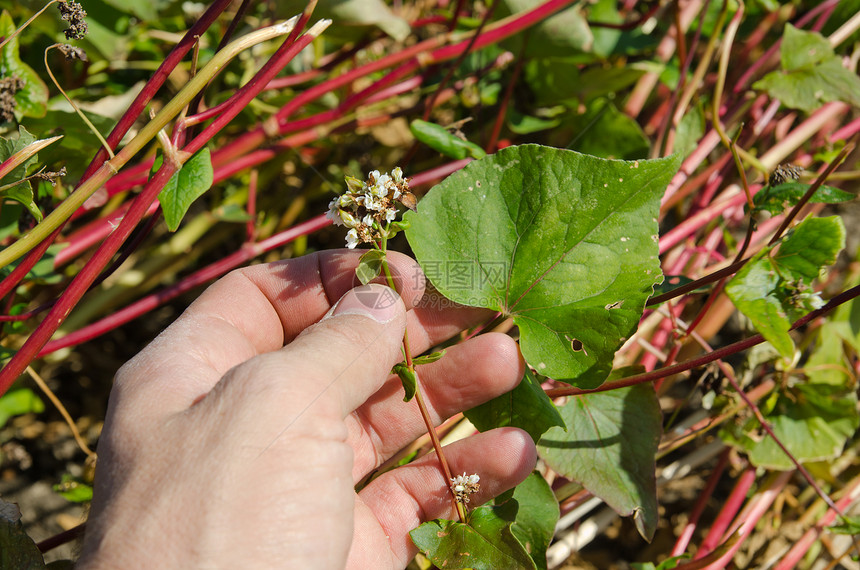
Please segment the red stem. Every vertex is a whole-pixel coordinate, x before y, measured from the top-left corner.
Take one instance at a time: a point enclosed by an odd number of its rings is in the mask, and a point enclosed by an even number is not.
[[[763,342],[764,338],[758,334],[748,338],[731,344],[699,357],[653,371],[628,377],[618,381],[608,382],[597,388],[589,390],[584,390],[572,387],[550,389],[545,392],[551,398],[601,392],[653,381],[686,371],[695,368],[740,352]],[[811,312],[794,322],[788,330],[794,330],[829,312],[838,306],[860,295],[860,285],[849,289],[834,297],[821,308]]]
[[[712,471],[709,477],[705,487],[699,494],[689,519],[683,530],[677,540],[670,556],[679,556],[685,552],[690,541],[695,531],[698,521],[722,476],[728,463],[730,449],[726,448],[720,455],[717,464]]]
[[[147,82],[113,129],[106,139],[109,146],[115,148],[141,114],[171,73],[198,40],[221,13],[231,4],[233,0],[214,0],[211,6],[206,10],[172,50]],[[80,180],[87,180],[102,164],[108,158],[107,153],[104,149],[100,149]]]
[[[20,349],[0,372],[0,394],[5,393],[16,379],[26,368],[62,323],[93,282],[134,229],[146,210],[155,200],[158,194],[176,170],[176,166],[169,162],[165,163],[147,184],[141,193],[133,202],[126,217],[122,220],[116,230],[108,236],[104,243],[74,278],[56,303]]]
[[[746,499],[747,494],[756,479],[756,469],[751,466],[746,468],[737,481],[730,495],[721,509],[699,549],[694,559],[702,558],[720,544],[722,537]]]
[[[110,315],[59,339],[48,342],[39,353],[38,358],[55,351],[91,340],[141,316],[172,299],[192,289],[220,276],[262,254],[329,225],[331,222],[324,214],[311,219],[255,244],[247,244],[237,251],[185,277],[177,284],[143,298]]]

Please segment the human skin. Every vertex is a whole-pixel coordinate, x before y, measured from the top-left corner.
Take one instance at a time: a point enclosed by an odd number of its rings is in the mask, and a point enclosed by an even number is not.
[[[404,403],[400,380],[389,372],[402,359],[401,344],[407,322],[412,353],[417,355],[489,315],[485,311],[460,307],[439,309],[419,302],[424,292],[424,280],[414,260],[395,252],[387,255],[401,297],[377,283],[355,290],[354,270],[361,252],[329,251],[300,258],[237,270],[212,285],[160,336],[118,371],[100,441],[93,502],[79,568],[404,568],[416,552],[407,532],[433,518],[456,518],[446,480],[434,454],[381,475],[356,494],[354,485],[426,430],[415,402]],[[434,423],[513,389],[522,376],[524,364],[515,343],[506,335],[488,333],[451,347],[440,361],[418,368],[422,390]],[[470,505],[480,504],[522,481],[536,465],[535,448],[528,434],[512,427],[474,435],[444,448],[453,473],[479,473],[481,489]],[[387,296],[392,302],[367,305],[368,295]]]

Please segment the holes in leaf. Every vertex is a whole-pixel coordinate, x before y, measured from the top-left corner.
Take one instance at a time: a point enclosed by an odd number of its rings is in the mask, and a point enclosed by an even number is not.
[[[571,346],[571,350],[574,352],[583,352],[587,356],[588,354],[583,344],[580,340],[571,337],[565,334],[565,338],[570,342]]]

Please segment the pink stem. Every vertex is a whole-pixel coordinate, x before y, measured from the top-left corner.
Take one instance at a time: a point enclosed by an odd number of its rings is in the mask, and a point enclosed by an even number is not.
[[[93,282],[134,229],[146,210],[155,200],[160,191],[177,169],[171,162],[166,162],[146,185],[141,193],[133,202],[128,213],[114,232],[110,234],[103,244],[70,283],[63,294],[20,349],[0,372],[0,394],[5,393],[16,379],[26,368],[62,323]]]
[[[731,536],[735,535],[739,538],[720,559],[707,566],[707,570],[721,570],[726,568],[734,555],[742,545],[745,538],[749,536],[761,518],[769,509],[777,495],[781,492],[794,472],[786,471],[778,475],[767,489],[758,493],[749,502],[723,540],[728,540]]]
[[[703,557],[714,549],[722,540],[724,534],[745,500],[748,492],[756,480],[755,468],[750,466],[746,468],[737,481],[730,495],[724,504],[698,550],[694,559],[698,559]]]
[[[808,529],[804,534],[792,547],[774,568],[773,570],[790,570],[797,567],[809,549],[819,538],[826,528],[834,522],[838,514],[833,508],[829,510],[819,519],[813,527]],[[844,511],[857,499],[860,488],[860,477],[856,477],[844,490],[844,495],[836,503],[839,509]]]
[[[703,226],[717,217],[729,208],[741,206],[746,202],[746,198],[743,192],[738,192],[733,195],[709,206],[697,212],[680,223],[671,230],[661,237],[659,245],[660,255],[679,244],[685,239],[699,230]]]
[[[143,315],[166,302],[194,288],[220,276],[262,254],[329,225],[331,221],[324,215],[320,215],[255,244],[247,244],[237,251],[187,276],[175,285],[143,298],[108,316],[63,337],[49,342],[42,348],[37,357],[41,357],[60,349],[80,344],[93,339]]]
[[[606,382],[598,388],[587,390],[570,387],[556,388],[545,391],[550,398],[602,392],[653,381],[693,369],[738,353],[765,341],[759,333],[749,338],[728,345],[696,358],[649,372],[633,375],[617,381]],[[860,295],[860,284],[847,290],[832,298],[822,307],[809,313],[792,324],[789,330],[794,330],[805,325],[829,312],[838,306]],[[732,267],[726,274],[737,271],[737,267]],[[718,273],[718,278],[726,275]]]
[[[730,449],[726,448],[720,455],[717,464],[712,471],[709,477],[705,487],[699,494],[692,512],[688,521],[677,540],[670,556],[674,557],[679,556],[685,552],[697,526],[698,521],[713,493],[728,463]]]

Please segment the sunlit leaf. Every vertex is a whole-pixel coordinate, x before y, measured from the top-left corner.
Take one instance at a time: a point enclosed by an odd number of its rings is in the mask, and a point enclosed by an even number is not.
[[[794,182],[789,182],[772,187],[768,187],[759,192],[754,196],[753,201],[757,208],[769,212],[774,215],[781,213],[794,206],[807,191],[811,185]],[[810,199],[810,203],[822,203],[833,204],[853,200],[856,196],[851,193],[829,186],[821,186],[815,191]]]
[[[59,484],[53,486],[53,490],[58,494],[70,502],[77,503],[81,503],[88,502],[92,500],[93,491],[92,486],[83,482],[69,474],[64,474]]]
[[[0,427],[3,427],[11,417],[28,413],[41,413],[45,409],[44,404],[38,396],[31,390],[27,388],[13,389],[0,397]]]
[[[860,106],[860,76],[843,66],[841,58],[835,54],[828,41],[816,32],[809,32],[797,29],[790,24],[786,24],[780,49],[782,69],[768,74],[753,85],[754,88],[764,90],[787,106],[811,112],[827,102],[836,101],[843,101],[854,106]]]
[[[417,140],[448,157],[458,160],[468,157],[481,158],[486,154],[482,148],[474,143],[462,139],[440,125],[416,119],[410,123],[411,132]]]
[[[159,194],[158,198],[163,209],[165,221],[170,231],[175,231],[179,226],[188,209],[195,200],[207,191],[211,187],[214,176],[209,149],[204,148],[187,161],[170,179]]]
[[[538,373],[586,387],[598,386],[608,375],[614,353],[635,330],[648,296],[662,277],[657,256],[657,213],[660,197],[679,164],[679,157],[629,162],[600,159],[569,151],[531,145],[510,147],[465,167],[431,190],[421,202],[419,214],[408,212],[405,217],[412,225],[405,233],[418,260],[434,285],[447,298],[466,305],[489,308],[511,316],[520,329],[522,354]]]
[[[437,519],[423,524],[410,532],[412,540],[422,553],[438,567],[448,569],[503,570],[537,570],[534,562],[512,531],[513,520],[503,516],[510,516],[511,506],[503,507],[481,506],[470,513],[468,525],[458,522],[441,519]]]
[[[845,230],[840,218],[835,216],[826,218],[810,218],[805,220],[783,239],[775,253],[773,248],[765,248],[753,257],[726,286],[726,292],[738,309],[751,320],[756,329],[772,344],[783,357],[792,358],[794,351],[794,343],[789,333],[791,322],[806,312],[820,307],[823,303],[810,286],[823,267],[835,263],[836,255],[845,245]]]
[[[372,249],[363,253],[355,270],[356,276],[363,285],[366,285],[379,276],[382,269],[383,262],[385,259],[385,252],[377,249]]]

